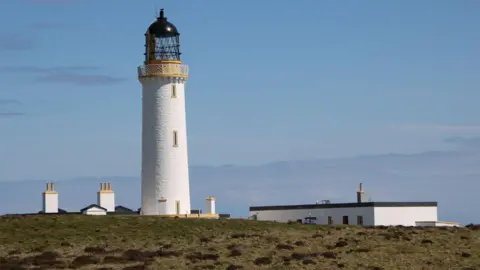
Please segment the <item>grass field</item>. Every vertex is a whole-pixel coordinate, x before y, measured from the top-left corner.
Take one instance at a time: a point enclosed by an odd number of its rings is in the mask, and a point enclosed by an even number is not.
[[[427,228],[332,226],[289,224],[241,220],[164,219],[153,217],[129,216],[91,216],[75,215],[39,216],[0,216],[0,269],[161,269],[378,269],[480,269],[480,228]]]

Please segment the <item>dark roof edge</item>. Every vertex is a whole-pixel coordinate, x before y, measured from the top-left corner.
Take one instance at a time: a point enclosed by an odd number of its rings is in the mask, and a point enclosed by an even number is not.
[[[115,210],[120,209],[121,209],[132,212],[137,212],[127,207],[121,205],[117,205],[116,207],[115,205]]]
[[[367,202],[363,203],[344,203],[322,204],[316,204],[294,205],[289,205],[255,206],[251,206],[249,211],[281,210],[288,210],[311,209],[321,209],[344,208],[348,208],[371,207],[423,207],[434,207],[438,206],[438,202]]]
[[[90,208],[95,207],[99,208],[103,210],[107,211],[107,209],[103,207],[99,206],[101,205],[94,204],[92,204],[86,207],[81,209],[80,212],[82,212]]]

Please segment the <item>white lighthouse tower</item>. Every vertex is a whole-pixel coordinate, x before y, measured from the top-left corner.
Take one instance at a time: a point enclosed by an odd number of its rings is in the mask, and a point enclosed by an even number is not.
[[[149,27],[146,33],[146,48],[144,65],[138,66],[138,77],[142,87],[142,153],[141,194],[141,215],[160,215],[171,216],[191,214],[187,141],[185,94],[185,86],[188,76],[188,66],[181,62],[180,53],[179,33],[176,27],[167,20],[162,9],[158,18]]]

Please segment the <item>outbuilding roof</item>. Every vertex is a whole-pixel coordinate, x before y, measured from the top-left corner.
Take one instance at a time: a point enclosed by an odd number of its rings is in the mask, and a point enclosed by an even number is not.
[[[439,203],[435,202],[365,202],[363,203],[337,203],[315,204],[293,205],[282,205],[260,206],[251,206],[249,211],[281,210],[289,210],[312,209],[320,209],[349,208],[372,207],[437,207]]]
[[[80,212],[83,212],[87,210],[95,207],[101,209],[105,211],[107,211],[107,209],[96,204],[92,204],[86,207],[81,209]]]

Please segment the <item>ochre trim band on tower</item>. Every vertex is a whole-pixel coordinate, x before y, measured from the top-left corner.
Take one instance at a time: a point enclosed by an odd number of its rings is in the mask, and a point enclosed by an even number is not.
[[[138,78],[147,77],[171,77],[184,78],[188,78],[188,72],[189,70],[188,65],[183,64],[171,63],[164,63],[160,64],[154,64],[142,65],[138,67]]]
[[[158,64],[181,64],[183,63],[179,60],[149,60],[147,64],[147,65]]]

